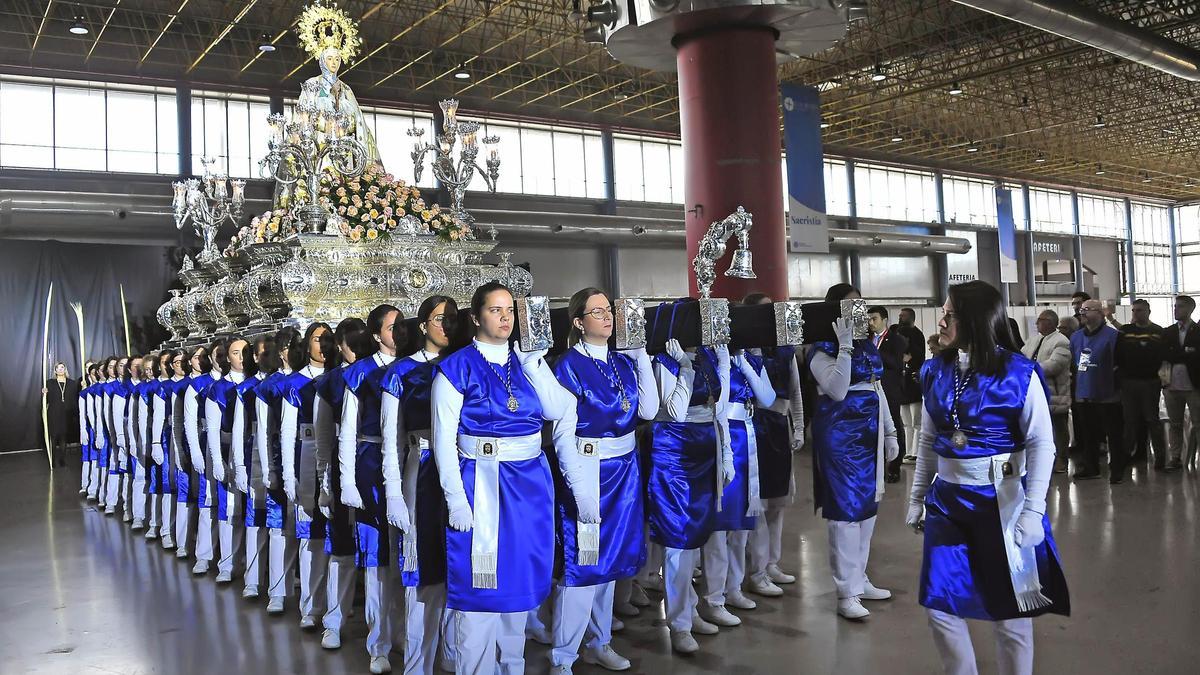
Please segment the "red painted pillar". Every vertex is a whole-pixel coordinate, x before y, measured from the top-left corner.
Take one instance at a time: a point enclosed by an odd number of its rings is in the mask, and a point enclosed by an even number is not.
[[[698,295],[692,264],[699,242],[711,223],[732,214],[740,204],[754,216],[750,238],[756,279],[741,279],[723,276],[738,242],[735,237],[728,242],[726,255],[717,263],[713,296],[739,300],[749,292],[764,292],[777,301],[789,298],[781,165],[780,117],[774,31],[769,28],[729,27],[676,37],[681,131],[685,165],[684,191],[690,295]]]

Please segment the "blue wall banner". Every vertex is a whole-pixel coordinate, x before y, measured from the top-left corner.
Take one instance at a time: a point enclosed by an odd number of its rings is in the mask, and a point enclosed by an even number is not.
[[[795,253],[825,253],[829,252],[828,235],[828,223],[823,178],[823,156],[820,132],[821,119],[819,93],[816,88],[785,83],[781,85],[786,156],[788,202],[787,227],[789,239],[789,251]]]
[[[1000,283],[1018,283],[1017,242],[1011,192],[1007,189],[996,187],[995,192],[997,209],[1000,268]]]

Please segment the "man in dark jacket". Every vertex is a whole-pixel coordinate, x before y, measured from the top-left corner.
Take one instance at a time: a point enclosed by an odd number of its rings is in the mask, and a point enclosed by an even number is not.
[[[905,307],[899,311],[898,324],[891,327],[891,331],[904,337],[908,343],[908,347],[903,358],[902,377],[899,398],[901,417],[905,430],[905,451],[902,461],[907,464],[915,463],[916,458],[917,436],[921,425],[922,393],[920,379],[920,372],[925,360],[925,335],[915,324],[916,316],[914,309]]]
[[[1180,295],[1175,298],[1174,308],[1175,322],[1164,330],[1162,339],[1163,351],[1163,378],[1166,388],[1164,393],[1169,422],[1168,443],[1170,458],[1164,468],[1169,472],[1177,471],[1182,468],[1184,412],[1186,406],[1194,430],[1200,421],[1200,327],[1191,319],[1196,307],[1196,301],[1188,295]]]
[[[1120,326],[1115,355],[1125,426],[1125,445],[1132,452],[1131,461],[1143,463],[1148,459],[1147,435],[1155,458],[1155,467],[1161,469],[1165,467],[1166,445],[1159,410],[1162,387],[1159,375],[1163,359],[1162,352],[1163,328],[1150,321],[1151,307],[1145,299],[1133,300],[1131,308],[1133,321]],[[1111,306],[1107,311],[1111,322],[1113,314]]]
[[[868,309],[868,317],[873,341],[880,354],[883,364],[882,387],[888,403],[900,446],[900,453],[894,461],[888,463],[885,473],[885,481],[891,483],[899,482],[900,477],[900,467],[905,451],[905,433],[900,410],[900,392],[902,387],[904,358],[908,348],[907,340],[899,333],[891,330],[888,325],[888,312],[883,306],[873,306]]]

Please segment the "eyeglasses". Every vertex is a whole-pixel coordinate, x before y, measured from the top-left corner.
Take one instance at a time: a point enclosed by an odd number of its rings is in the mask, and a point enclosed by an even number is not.
[[[584,314],[591,317],[596,320],[603,320],[611,317],[615,314],[613,308],[611,307],[605,307],[597,308],[584,312]]]
[[[174,365],[180,365],[184,363],[183,359],[181,358],[176,358],[170,362]]]
[[[438,314],[430,316],[426,323],[432,323],[440,325],[443,324],[447,316],[443,314]]]

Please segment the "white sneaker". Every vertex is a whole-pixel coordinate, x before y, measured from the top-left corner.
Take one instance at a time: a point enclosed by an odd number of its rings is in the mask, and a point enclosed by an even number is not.
[[[640,615],[640,608],[630,602],[623,602],[621,603],[614,603],[614,613],[623,617],[636,617]]]
[[[301,619],[299,624],[301,629],[306,630],[314,628],[316,625],[316,618],[310,615],[304,615]]]
[[[886,600],[892,598],[892,591],[875,587],[868,579],[864,584],[864,591],[859,599],[871,601]]]
[[[110,506],[106,506],[104,512],[105,515],[114,515],[115,513],[115,508]]]
[[[740,592],[726,593],[726,605],[730,606],[737,609],[746,610],[752,610],[757,607],[757,603]]]
[[[144,527],[144,521],[140,519],[133,519],[131,529],[134,531],[141,531]],[[127,518],[127,522],[131,519]]]
[[[724,605],[710,605],[702,601],[698,606],[698,611],[703,619],[720,627],[734,627],[741,624],[741,619],[727,610]]]
[[[259,593],[258,586],[253,584],[247,584],[244,588],[242,593],[242,597],[246,599],[254,599],[259,597]]]
[[[747,590],[752,593],[765,597],[777,597],[782,596],[784,592],[768,578],[763,578],[756,576],[750,579],[746,586]]]
[[[81,488],[78,493],[80,497],[88,495],[87,494],[87,489],[85,488]]]
[[[198,560],[191,570],[194,575],[203,575],[207,573],[209,569],[209,562],[205,560]]]
[[[719,627],[715,624],[708,622],[697,613],[693,612],[691,633],[702,635],[715,635],[719,633]]]
[[[330,650],[335,650],[341,648],[340,632],[332,629],[326,629],[323,633],[321,642],[321,646],[325,649]]]
[[[267,607],[267,613],[272,615],[281,614],[284,612],[284,598],[280,597],[273,597],[269,599]]]
[[[126,512],[123,517],[123,521],[127,523],[130,523],[134,521],[134,519],[131,513],[127,512]]]
[[[837,613],[844,618],[851,620],[861,620],[867,618],[871,613],[863,606],[858,598],[853,598],[839,599],[837,609]]]
[[[585,663],[597,665],[607,670],[614,671],[621,671],[628,670],[631,666],[630,661],[613,650],[610,645],[604,645],[596,649],[585,649],[582,654],[582,658]]]
[[[778,585],[784,585],[793,584],[797,581],[795,576],[784,572],[775,564],[771,564],[766,568],[767,575],[772,582]]]
[[[629,602],[636,607],[646,607],[650,606],[651,602],[645,591],[639,583],[635,582],[631,586],[631,590]]]
[[[180,546],[175,549],[175,556],[180,559],[184,559],[188,557],[189,553],[186,547]]]
[[[540,644],[549,646],[553,644],[553,639],[547,628],[543,628],[539,629],[527,629],[526,634],[527,639],[532,640]]]
[[[699,651],[699,645],[690,632],[679,631],[671,631],[670,636],[673,651],[683,654],[692,654]]]
[[[170,550],[175,548],[175,542],[171,536],[168,535],[161,537],[160,541],[161,545],[164,550]]]
[[[214,581],[219,584],[230,583],[232,580],[232,572],[219,572]]]
[[[158,538],[158,534],[156,526],[152,526],[145,532],[144,538],[148,540],[153,540]]]
[[[612,619],[610,630],[612,633],[623,631],[625,627],[624,622],[620,619],[614,616]]]
[[[372,657],[370,661],[369,670],[373,675],[378,675],[391,672],[391,665],[387,656],[378,656],[376,657]]]

